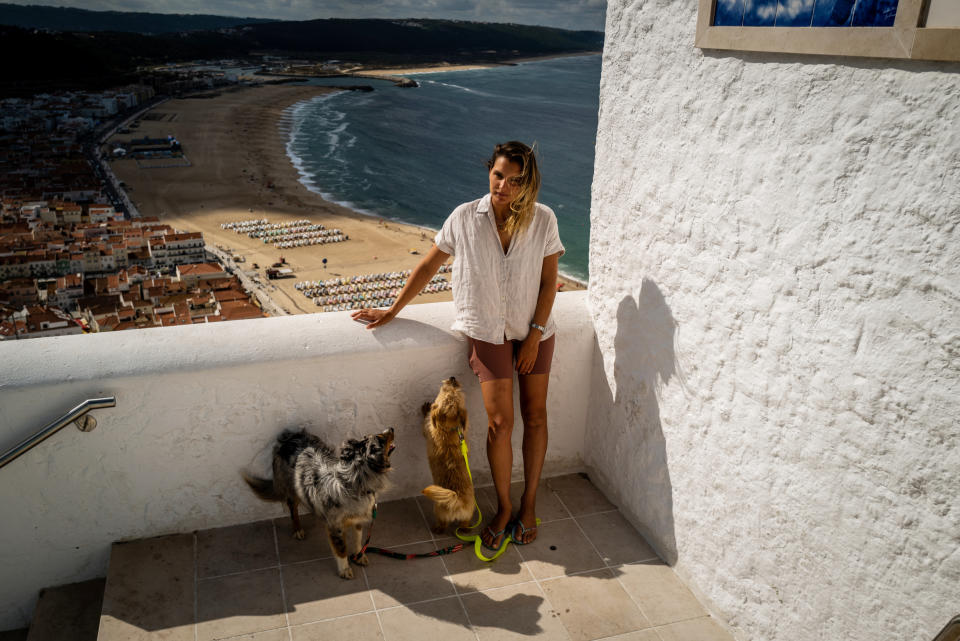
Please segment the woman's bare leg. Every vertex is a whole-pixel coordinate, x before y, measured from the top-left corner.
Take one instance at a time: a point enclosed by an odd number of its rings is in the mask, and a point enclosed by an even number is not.
[[[520,406],[523,423],[523,442],[522,446],[524,469],[525,486],[518,515],[518,519],[528,531],[522,538],[522,543],[530,543],[537,537],[536,530],[529,530],[536,526],[536,498],[548,443],[547,414],[546,405],[549,374],[519,376]],[[518,536],[521,529],[517,528]]]
[[[514,421],[513,392],[513,379],[496,379],[481,383],[481,391],[488,419],[487,456],[498,500],[498,510],[489,523],[490,530],[494,533],[504,530],[511,517],[512,505],[509,492],[512,466],[512,444],[511,440]],[[502,537],[491,537],[485,527],[481,535],[484,544],[495,549],[500,545]]]

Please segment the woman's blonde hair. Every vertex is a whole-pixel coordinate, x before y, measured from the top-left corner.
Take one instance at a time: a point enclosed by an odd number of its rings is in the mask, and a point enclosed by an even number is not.
[[[492,169],[497,159],[503,157],[510,161],[518,164],[521,168],[518,193],[510,205],[511,214],[505,222],[505,230],[509,232],[511,236],[526,229],[532,220],[536,202],[541,183],[541,179],[534,148],[518,141],[510,141],[496,145],[493,153],[487,164],[488,171]]]

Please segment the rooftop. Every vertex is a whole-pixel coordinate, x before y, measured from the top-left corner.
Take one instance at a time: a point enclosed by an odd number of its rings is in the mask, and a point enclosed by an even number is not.
[[[646,641],[733,641],[670,569],[583,473],[547,478],[538,497],[542,523],[538,540],[529,546],[511,545],[503,556],[489,564],[476,559],[471,546],[454,554],[402,560],[370,553],[368,567],[356,567],[353,581],[338,578],[324,531],[310,518],[303,519],[308,535],[302,542],[292,538],[289,517],[113,545],[99,626],[99,640],[165,638],[207,641],[215,639],[417,639],[474,640],[518,638],[585,641],[613,637]],[[455,545],[458,539],[432,534],[432,507],[424,497],[394,500],[380,505],[369,544],[401,553],[423,553]],[[490,487],[477,490],[482,513],[491,515],[495,497]],[[514,483],[517,499],[523,485]]]

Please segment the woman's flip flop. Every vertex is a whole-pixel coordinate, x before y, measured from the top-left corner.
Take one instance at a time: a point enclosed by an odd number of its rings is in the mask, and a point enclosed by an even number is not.
[[[500,544],[495,547],[490,546],[482,542],[482,536],[478,538],[481,542],[483,548],[495,553],[500,552],[509,539],[509,535],[506,534],[506,528],[505,528],[499,532],[494,532],[490,526],[488,526],[484,529],[484,533],[489,533],[491,542],[495,540],[500,537]]]
[[[538,517],[536,520],[536,525],[526,528],[519,519],[515,520],[510,527],[510,537],[513,543],[520,545],[526,545],[533,542],[537,539],[535,538],[529,541],[524,541],[523,538],[529,532],[536,532],[541,521]],[[517,527],[519,527],[520,531],[519,537],[517,534]]]

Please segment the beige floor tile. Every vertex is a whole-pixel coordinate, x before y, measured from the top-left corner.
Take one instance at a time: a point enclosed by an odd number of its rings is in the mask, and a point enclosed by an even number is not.
[[[544,522],[560,519],[568,518],[570,514],[556,494],[549,489],[546,480],[541,480],[537,495],[537,517]],[[477,499],[486,521],[490,520],[496,512],[498,504],[495,488],[490,486],[477,489]],[[514,515],[519,511],[520,501],[525,485],[522,481],[511,483],[510,494]]]
[[[470,620],[480,641],[503,641],[527,639],[564,640],[569,638],[557,612],[551,609],[548,602],[535,582],[464,595],[462,599]]]
[[[301,626],[291,627],[292,641],[382,641],[383,637],[376,613],[369,613],[341,618],[335,620],[309,624]]]
[[[322,522],[312,514],[300,514],[300,520],[306,534],[304,539],[298,540],[293,537],[293,528],[289,516],[282,518],[274,519],[277,537],[277,546],[281,564],[295,563],[328,558],[332,557],[326,529]]]
[[[534,577],[523,564],[517,546],[510,545],[505,553],[492,562],[486,562],[477,558],[474,549],[474,543],[464,543],[465,549],[460,552],[443,557],[450,578],[460,593],[479,591],[532,581]],[[437,540],[437,546],[443,548],[460,541],[450,538]],[[489,551],[483,550],[486,556],[490,555]]]
[[[434,510],[434,505],[430,500],[422,496],[416,498],[416,502],[419,504],[430,530],[434,537],[438,537],[453,536],[457,528],[451,524],[444,532],[438,534],[433,531],[436,521]],[[476,504],[470,519],[470,524],[477,523],[478,519]],[[481,507],[481,514],[484,519],[488,518],[488,513]],[[465,530],[470,528],[461,528]]]
[[[524,560],[524,565],[539,579],[550,578],[567,574],[600,569],[606,566],[591,544],[584,536],[573,519],[568,519],[544,524],[539,529],[538,538],[533,543],[523,546],[518,546],[518,552]]]
[[[433,503],[422,494],[412,498],[418,505],[422,513],[425,517],[429,528],[433,528],[435,521]]]
[[[622,565],[616,569],[620,572],[619,580],[624,587],[653,625],[658,626],[706,615],[701,605],[668,565],[657,562]]]
[[[272,521],[261,521],[236,526],[204,530],[197,533],[197,567],[198,575],[201,579],[276,566],[278,562]]]
[[[576,519],[587,536],[596,547],[607,564],[611,565],[655,559],[660,560],[657,555],[644,539],[619,512],[607,512],[577,517]]]
[[[586,474],[573,474],[546,479],[546,488],[556,493],[562,502],[572,515],[576,516],[612,510],[616,509],[591,482]]]
[[[391,547],[431,540],[431,533],[415,499],[410,498],[382,503],[378,507],[377,517],[373,523],[370,545],[385,547]]]
[[[286,566],[282,567],[283,581],[290,625],[297,625],[332,618],[373,611],[373,603],[360,569],[354,566],[355,578],[351,580],[345,580],[338,576],[333,558],[324,560]]]
[[[611,570],[602,571],[565,577],[542,582],[541,586],[554,609],[558,612],[561,620],[573,641],[585,641],[647,628],[650,624],[616,580]]]
[[[284,515],[273,519],[273,522],[277,532],[278,540],[289,539],[293,539],[293,524],[285,504],[283,511]],[[306,509],[301,506],[299,515],[301,523],[309,537],[316,526],[316,517],[312,513],[302,511]]]
[[[475,496],[485,522],[488,521],[496,511],[497,504],[495,491],[493,486],[484,486],[475,488]]]
[[[476,637],[471,628],[459,599],[453,597],[409,606],[388,609],[379,613],[385,641],[423,641],[429,639],[436,639],[446,641],[476,641]]]
[[[287,627],[230,637],[216,640],[218,641],[289,641],[289,633]]]
[[[194,619],[194,538],[192,533],[160,537],[113,545],[101,613],[100,638],[105,640],[150,638],[152,631],[167,631],[165,638],[192,640]]]
[[[638,641],[733,641],[723,627],[710,618],[672,569],[658,561],[640,562],[655,555],[642,538],[582,474],[545,479],[538,498],[539,517],[544,520],[537,541],[527,546],[513,545],[493,564],[477,560],[470,546],[459,553],[404,561],[371,554],[368,568],[355,568],[356,580],[339,579],[324,529],[313,515],[301,515],[308,535],[305,541],[292,540],[289,518],[201,532],[196,537],[196,558],[201,580],[197,586],[199,623],[194,626],[194,536],[189,534],[114,545],[100,625],[100,640],[189,641],[219,639],[255,641],[311,640],[420,639],[552,639]],[[457,541],[451,537],[431,538],[432,504],[422,496],[381,504],[371,544],[403,552],[420,552],[446,547]],[[481,507],[493,499],[492,487],[477,491]],[[511,486],[512,499],[519,503],[521,482]],[[489,520],[493,512],[487,505],[483,515]],[[275,568],[278,547],[282,568]]]
[[[735,641],[733,637],[710,617],[706,616],[699,618],[675,623],[656,629],[662,641]]]
[[[599,641],[662,641],[654,629],[646,629],[648,630],[643,630],[631,632],[625,634],[608,637],[598,640]]]
[[[89,639],[96,638],[99,626],[105,583],[103,578],[94,580],[42,589],[30,625],[30,641],[60,641],[72,639]]]
[[[451,596],[455,594],[452,583],[446,578],[447,574],[442,557],[430,557],[407,560],[399,560],[376,554],[368,554],[369,564],[364,570],[376,608],[386,608],[408,603]],[[404,554],[429,552],[438,548],[432,541],[413,545],[392,547],[391,550]]]
[[[198,611],[197,640],[203,641],[263,631],[286,626],[281,594],[279,569],[267,569],[200,581],[198,585]]]
[[[98,641],[195,641],[195,624],[178,625],[154,629],[144,629],[135,624],[120,620],[108,615],[102,615],[99,630],[97,637]]]

